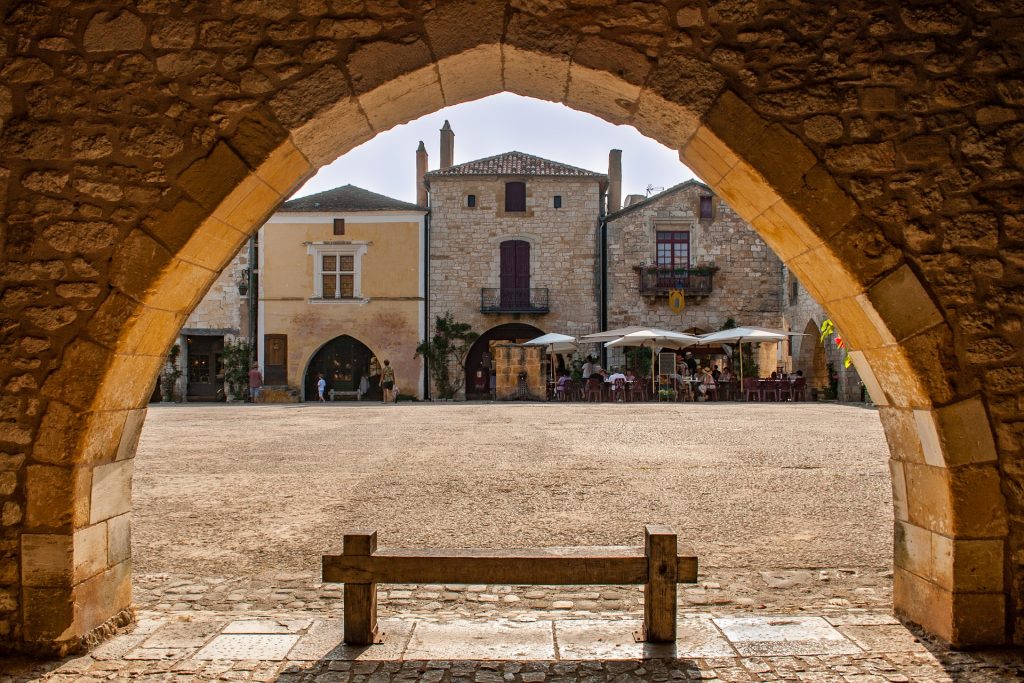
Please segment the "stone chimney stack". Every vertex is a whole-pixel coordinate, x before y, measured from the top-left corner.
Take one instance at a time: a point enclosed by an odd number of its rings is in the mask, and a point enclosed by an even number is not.
[[[621,209],[621,159],[622,151],[617,149],[612,149],[609,154],[608,177],[608,213],[612,213]]]
[[[416,201],[417,205],[425,207],[428,200],[426,187],[424,178],[428,170],[428,154],[425,148],[423,141],[420,141],[416,153]]]
[[[454,151],[454,133],[448,121],[446,119],[440,133],[440,169],[447,169],[453,165]]]

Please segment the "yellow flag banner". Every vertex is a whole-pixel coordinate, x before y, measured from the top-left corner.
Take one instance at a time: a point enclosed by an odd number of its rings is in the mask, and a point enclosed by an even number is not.
[[[674,289],[669,291],[668,300],[669,308],[675,313],[680,313],[684,310],[686,305],[684,292],[682,290]]]

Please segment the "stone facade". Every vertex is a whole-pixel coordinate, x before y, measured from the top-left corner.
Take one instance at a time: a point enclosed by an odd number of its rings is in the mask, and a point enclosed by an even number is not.
[[[782,263],[759,235],[720,198],[699,182],[690,181],[607,217],[608,286],[608,329],[636,325],[682,330],[695,327],[708,332],[721,329],[727,319],[733,318],[738,325],[779,326]],[[656,235],[657,231],[684,231],[689,233],[690,266],[715,268],[712,278],[713,286],[709,296],[689,295],[681,314],[669,309],[667,296],[641,296],[638,268],[656,265]],[[711,219],[699,219],[698,214],[699,197],[713,196],[713,212]]]
[[[430,180],[431,211],[429,237],[429,313],[432,317],[451,312],[456,321],[468,323],[479,333],[509,322],[530,324],[546,333],[554,331],[577,336],[597,331],[599,319],[599,215],[602,196],[598,179],[527,177],[434,176]],[[500,244],[508,240],[523,240],[530,244],[530,289],[547,289],[548,313],[486,313],[481,311],[481,289],[500,287]],[[527,211],[513,214],[504,212],[504,187],[508,180],[526,180]],[[466,197],[472,193],[478,205],[468,208]],[[562,208],[554,208],[553,196],[562,197]]]
[[[837,6],[738,0],[690,6],[615,2],[559,3],[453,0],[424,3],[251,2],[205,3],[112,0],[103,4],[10,2],[0,27],[7,48],[0,76],[0,471],[3,475],[0,539],[0,635],[8,648],[62,650],[81,646],[121,618],[130,601],[130,564],[109,523],[130,510],[131,463],[153,382],[184,320],[248,237],[316,169],[382,131],[453,104],[507,91],[560,102],[638,131],[680,152],[681,159],[758,232],[829,313],[854,348],[856,365],[877,404],[890,443],[895,524],[894,605],[898,615],[959,646],[1024,641],[1024,350],[1020,347],[1024,176],[1020,13],[1013,4],[866,2]]]

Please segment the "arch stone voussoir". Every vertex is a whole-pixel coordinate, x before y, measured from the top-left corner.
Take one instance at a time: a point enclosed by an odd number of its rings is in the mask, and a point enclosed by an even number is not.
[[[945,13],[879,0],[823,16],[818,6],[790,4],[773,8],[748,0],[706,10],[670,10],[657,4],[507,2],[503,0],[440,0],[434,3],[377,3],[338,15],[330,4],[200,3],[169,18],[138,3],[108,2],[101,18],[88,3],[44,3],[7,13],[1,30],[19,38],[0,79],[0,291],[32,292],[0,297],[0,393],[25,409],[0,424],[0,468],[16,473],[17,485],[0,505],[0,638],[9,648],[61,653],[87,646],[129,618],[131,569],[129,529],[132,461],[153,382],[179,326],[247,236],[315,170],[380,132],[443,107],[505,90],[564,104],[639,131],[679,151],[680,158],[751,223],[837,322],[879,410],[891,451],[895,536],[894,601],[897,614],[958,646],[1024,641],[1024,442],[1019,425],[1024,393],[1017,255],[1024,243],[1018,216],[1024,172],[1018,147],[1021,113],[1013,107],[1021,60],[1014,50],[1021,29],[1001,7]],[[864,17],[900,17],[861,34]],[[830,39],[780,28],[820,25]],[[969,36],[985,50],[964,50],[959,38]],[[904,64],[943,64],[941,73]]]

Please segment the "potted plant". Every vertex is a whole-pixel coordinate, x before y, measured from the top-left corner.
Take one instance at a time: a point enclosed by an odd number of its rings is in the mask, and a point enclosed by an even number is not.
[[[174,344],[169,351],[165,365],[160,377],[160,384],[161,388],[162,402],[173,402],[174,398],[174,390],[178,379],[182,374],[178,364],[178,360],[180,353],[180,345]]]

